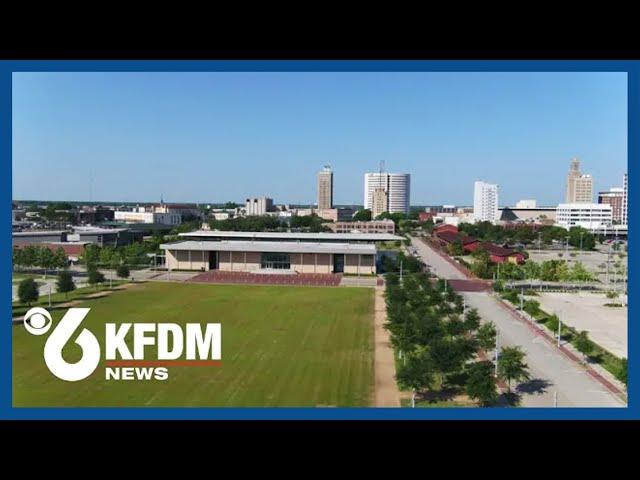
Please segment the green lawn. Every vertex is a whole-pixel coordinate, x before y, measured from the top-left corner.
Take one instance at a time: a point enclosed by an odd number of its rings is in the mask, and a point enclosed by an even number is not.
[[[104,379],[104,368],[101,364],[90,377],[78,382],[64,382],[51,375],[43,361],[44,337],[31,335],[20,325],[13,327],[13,406],[341,406],[369,406],[373,392],[373,289],[147,283],[138,285],[103,298],[85,301],[82,305],[93,308],[84,323],[99,339],[103,349],[104,322],[218,322],[222,324],[222,365],[212,367],[170,367],[168,381],[117,381]],[[73,344],[65,347],[64,357],[71,362],[78,358],[78,347]],[[54,323],[62,316],[63,311],[53,311]]]

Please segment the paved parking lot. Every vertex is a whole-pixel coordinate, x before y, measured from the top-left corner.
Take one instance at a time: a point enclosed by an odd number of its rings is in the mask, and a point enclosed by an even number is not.
[[[624,307],[604,307],[605,303],[617,302],[617,300],[608,299],[604,294],[580,292],[576,293],[553,293],[543,293],[533,298],[539,301],[542,309],[548,313],[556,313],[564,323],[579,330],[586,330],[593,341],[616,356],[627,358],[628,352],[628,309]]]

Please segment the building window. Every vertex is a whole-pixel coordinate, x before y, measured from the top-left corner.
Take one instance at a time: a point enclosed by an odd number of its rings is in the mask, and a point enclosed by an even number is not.
[[[261,253],[261,269],[290,269],[290,255],[285,253]]]

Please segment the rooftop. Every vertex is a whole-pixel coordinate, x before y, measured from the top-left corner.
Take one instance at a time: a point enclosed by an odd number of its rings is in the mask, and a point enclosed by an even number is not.
[[[12,232],[12,236],[18,236],[16,237],[27,236],[43,236],[56,235],[60,235],[68,232],[63,230],[32,230],[34,231]]]
[[[164,250],[185,250],[208,251],[253,252],[294,253],[326,253],[349,254],[368,254],[372,255],[376,254],[376,249],[374,245],[366,244],[332,243],[294,242],[276,242],[260,241],[256,242],[248,241],[203,241],[190,240],[186,241],[166,244],[161,244],[160,248]]]
[[[281,232],[255,232],[233,231],[205,230],[182,233],[178,236],[185,237],[226,238],[249,239],[265,240],[270,239],[300,240],[311,241],[366,241],[370,242],[375,241],[388,241],[403,240],[403,237],[391,234],[379,233],[323,233]]]

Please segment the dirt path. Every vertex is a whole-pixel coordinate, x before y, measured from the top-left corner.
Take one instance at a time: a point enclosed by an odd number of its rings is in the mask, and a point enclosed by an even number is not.
[[[374,407],[400,407],[400,393],[396,384],[395,377],[395,368],[393,348],[390,342],[390,337],[388,331],[383,327],[386,320],[386,307],[384,297],[384,287],[376,287],[374,308],[375,356],[374,366],[375,374],[375,382]]]

